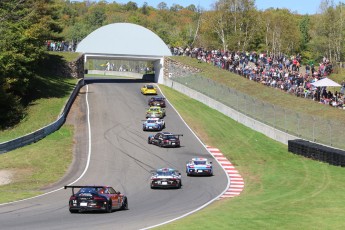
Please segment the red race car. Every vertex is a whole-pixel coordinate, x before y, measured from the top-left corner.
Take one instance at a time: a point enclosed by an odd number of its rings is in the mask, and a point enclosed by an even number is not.
[[[151,106],[159,106],[163,108],[165,108],[166,107],[165,98],[160,96],[153,96],[155,97],[151,97],[148,101],[148,105]]]
[[[128,210],[128,201],[127,197],[119,192],[115,191],[112,187],[106,186],[64,186],[65,189],[72,188],[72,194],[69,200],[69,212],[74,213],[85,211],[104,211],[110,213],[114,210]],[[76,188],[80,189],[76,194],[74,190]]]

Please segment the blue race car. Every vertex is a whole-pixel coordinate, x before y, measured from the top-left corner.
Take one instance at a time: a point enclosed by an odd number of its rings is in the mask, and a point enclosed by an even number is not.
[[[186,163],[186,170],[187,176],[198,175],[202,175],[213,176],[213,171],[212,162],[209,162],[207,158],[192,158],[192,160],[191,160]]]
[[[148,118],[143,124],[143,131],[160,131],[165,128],[165,123],[163,119],[157,118]]]

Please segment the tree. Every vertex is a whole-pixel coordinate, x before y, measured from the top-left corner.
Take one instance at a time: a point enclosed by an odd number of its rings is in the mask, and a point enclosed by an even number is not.
[[[157,6],[158,9],[161,10],[168,10],[167,4],[164,2],[160,2]]]
[[[126,4],[125,3],[125,7],[127,11],[134,11],[138,9],[137,3],[130,1]]]
[[[185,8],[185,9],[189,10],[193,12],[197,12],[197,7],[193,4],[190,5]]]
[[[0,115],[0,123],[1,128],[12,125],[22,117],[23,109],[23,104],[27,103],[27,96],[30,95],[29,89],[35,89],[29,84],[34,77],[40,61],[44,56],[45,49],[44,46],[46,40],[57,37],[61,30],[57,23],[58,18],[55,1],[53,0],[2,0],[0,3],[0,94],[0,106],[2,109],[7,108],[5,113]],[[6,101],[12,103],[9,109]]]
[[[144,2],[142,7],[141,10],[142,14],[147,15],[149,13],[148,8],[148,3],[146,2]]]
[[[183,6],[182,6],[178,4],[174,4],[170,7],[170,11],[175,12],[177,12],[183,9]]]
[[[310,19],[309,15],[304,15],[302,19],[299,24],[299,28],[301,33],[301,50],[302,50],[306,49],[308,42],[309,44],[310,38],[309,32],[310,28]]]

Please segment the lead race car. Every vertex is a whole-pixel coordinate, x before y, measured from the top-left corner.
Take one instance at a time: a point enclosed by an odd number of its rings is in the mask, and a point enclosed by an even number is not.
[[[152,173],[150,185],[151,189],[158,188],[181,188],[182,185],[181,174],[179,171],[171,168],[163,168],[152,171]]]
[[[157,95],[157,90],[155,86],[151,84],[146,84],[142,86],[141,89],[141,93],[145,95]]]
[[[186,164],[186,172],[188,176],[197,175],[203,175],[212,176],[213,174],[213,169],[212,162],[209,162],[207,158],[203,158],[199,157],[200,158],[193,158],[189,161]]]
[[[156,145],[160,147],[179,147],[181,146],[179,137],[184,135],[182,134],[175,134],[168,132],[160,132],[154,135],[150,135],[148,138],[148,144],[152,144]]]
[[[148,118],[143,124],[143,131],[160,131],[165,128],[165,121],[163,119],[157,118]]]
[[[72,194],[69,200],[69,212],[74,213],[85,211],[102,211],[110,213],[114,210],[128,210],[128,198],[123,194],[115,190],[111,187],[107,186],[64,186],[64,189],[72,188]],[[75,193],[74,189],[79,189],[79,191]]]

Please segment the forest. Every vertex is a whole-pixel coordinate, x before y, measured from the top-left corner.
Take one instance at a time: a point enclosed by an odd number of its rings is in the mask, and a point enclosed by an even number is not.
[[[4,129],[14,126],[25,116],[25,109],[36,93],[35,83],[38,77],[43,77],[41,71],[43,61],[48,58],[47,41],[63,41],[76,45],[91,32],[100,27],[111,23],[124,22],[133,23],[146,27],[161,37],[167,45],[174,47],[203,47],[207,49],[216,49],[234,51],[247,51],[264,52],[270,55],[301,55],[303,63],[320,61],[323,57],[327,57],[335,66],[344,60],[345,5],[328,0],[321,1],[318,13],[313,15],[301,15],[286,9],[278,9],[272,8],[262,11],[255,8],[255,0],[215,0],[211,10],[206,10],[192,4],[186,7],[174,3],[170,8],[163,0],[156,6],[151,6],[146,2],[142,5],[129,1],[125,4],[114,2],[86,0],[82,2],[66,0],[0,0],[0,129]]]

